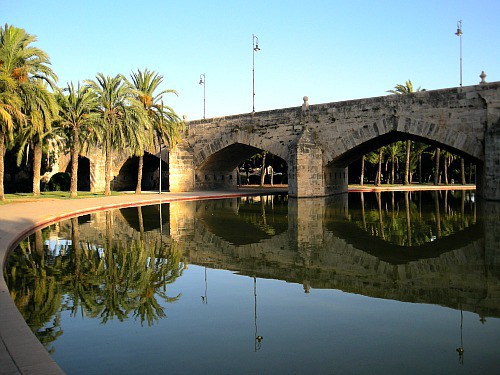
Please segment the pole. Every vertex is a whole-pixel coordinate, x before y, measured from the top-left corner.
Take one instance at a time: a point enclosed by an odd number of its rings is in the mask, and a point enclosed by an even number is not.
[[[254,43],[255,39],[255,35],[253,33],[252,35],[252,113],[256,112],[255,111],[255,70],[254,65],[255,67],[254,61],[255,51],[255,47]]]

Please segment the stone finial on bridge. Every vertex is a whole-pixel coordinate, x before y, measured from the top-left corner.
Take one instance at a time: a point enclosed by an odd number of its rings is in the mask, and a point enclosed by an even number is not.
[[[482,71],[479,77],[481,78],[481,80],[479,84],[486,84],[487,82],[485,80],[486,76],[487,76],[484,71]]]
[[[309,110],[308,96],[304,96],[303,98],[302,111],[306,111]]]

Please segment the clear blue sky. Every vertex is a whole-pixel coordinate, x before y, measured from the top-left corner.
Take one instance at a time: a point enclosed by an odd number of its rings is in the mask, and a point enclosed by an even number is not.
[[[304,95],[309,96],[309,103],[313,104],[385,95],[396,84],[411,79],[415,86],[430,89],[459,86],[459,38],[455,34],[458,20],[463,19],[463,85],[474,85],[480,81],[479,75],[483,69],[489,82],[500,80],[500,0],[365,0],[338,1],[334,0],[243,0],[191,1],[151,0],[147,1],[65,0],[0,0],[0,22],[17,26],[38,37],[37,46],[48,52],[61,87],[68,82],[95,78],[96,73],[129,75],[134,70],[148,68],[162,74],[165,79],[164,88],[177,90],[180,97],[170,96],[164,100],[180,115],[187,115],[190,120],[203,117],[203,87],[198,84],[201,72],[206,74],[206,93],[207,117],[246,113],[252,111],[252,34],[258,35],[261,51],[255,55],[255,111],[300,106]]]

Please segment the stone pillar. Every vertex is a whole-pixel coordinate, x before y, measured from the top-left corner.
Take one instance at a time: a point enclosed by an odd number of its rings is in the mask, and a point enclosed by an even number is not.
[[[315,139],[311,131],[306,127],[301,135],[289,147],[288,176],[288,192],[290,197],[316,197],[326,195],[325,187],[323,177],[323,160],[321,147]]]
[[[289,177],[288,190],[289,196],[294,197],[317,197],[330,195],[347,192],[348,188],[348,168],[331,165],[323,166],[323,152],[320,145],[316,140],[313,133],[307,128],[305,129],[295,142],[290,145],[289,153],[290,157],[288,164],[288,179]]]
[[[98,149],[94,149],[92,153],[89,152],[90,174],[90,192],[103,192],[105,189],[105,158],[103,154]]]
[[[480,168],[478,192],[480,196],[488,200],[493,200],[500,201],[500,100],[489,99],[487,96],[485,99],[487,104],[487,123],[485,132],[484,151],[484,164],[482,168]]]
[[[194,157],[192,149],[188,146],[186,142],[179,142],[169,154],[169,190],[172,192],[180,192],[193,191],[195,188],[195,178]]]

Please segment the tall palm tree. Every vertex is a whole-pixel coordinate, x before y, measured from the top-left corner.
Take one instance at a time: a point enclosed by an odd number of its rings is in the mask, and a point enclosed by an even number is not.
[[[96,94],[98,103],[98,115],[97,122],[100,130],[96,140],[104,146],[105,159],[105,195],[111,195],[111,190],[110,185],[111,181],[112,155],[112,149],[123,149],[130,145],[132,149],[137,149],[146,145],[145,124],[149,124],[146,112],[142,103],[137,99],[135,90],[131,87],[123,76],[119,74],[114,77],[106,76],[99,72],[95,80],[87,80],[86,83]]]
[[[19,28],[6,24],[0,31],[0,62],[1,76],[0,91],[4,96],[6,91],[11,98],[8,103],[5,99],[0,99],[3,103],[4,112],[9,112],[11,120],[13,113],[18,123],[26,123],[34,129],[30,132],[44,134],[55,116],[55,111],[56,106],[52,94],[48,91],[46,83],[54,90],[57,77],[50,67],[50,59],[44,51],[32,45],[37,40],[36,36],[26,33],[24,29]],[[0,164],[1,185],[0,196],[3,200],[3,178],[4,170],[3,161],[4,143],[5,139],[12,139],[13,125],[6,115],[2,115],[0,134],[0,144],[1,160]],[[41,159],[41,144],[35,141],[35,157]],[[34,181],[34,194],[39,194],[39,187],[35,187],[36,174],[40,172],[36,167],[38,160],[35,160]],[[23,112],[24,118],[19,117],[19,111]]]
[[[21,99],[16,91],[17,83],[4,69],[0,59],[0,201],[5,201],[4,192],[4,158],[6,146],[6,142],[13,141],[13,136],[16,126],[25,122],[25,118],[21,111],[22,103]]]
[[[420,87],[416,90],[414,90],[411,80],[407,80],[404,85],[400,84],[396,85],[393,90],[386,91],[395,94],[404,95],[409,94],[420,91],[425,91],[420,89]],[[410,171],[410,162],[411,144],[411,140],[408,139],[406,142],[406,150],[405,165],[405,169],[404,184],[407,185],[410,183],[410,177],[409,179]]]
[[[439,173],[440,157],[441,151],[439,147],[436,147],[434,154],[435,164],[434,183],[434,185],[438,185],[439,183]]]
[[[70,129],[71,133],[67,138],[70,147],[71,161],[71,174],[70,195],[71,199],[77,196],[78,166],[78,159],[82,144],[82,132],[85,133],[91,132],[94,124],[97,118],[97,102],[95,93],[87,86],[79,86],[76,89],[71,81],[64,90],[68,93],[66,95],[60,94],[56,96],[60,107],[60,125],[64,128]]]
[[[178,95],[175,90],[169,89],[158,92],[160,86],[164,77],[153,71],[149,71],[147,68],[142,71],[133,72],[131,76],[133,84],[136,90],[136,97],[142,104],[147,114],[151,128],[147,124],[144,128],[152,131],[146,130],[149,134],[148,141],[148,146],[153,146],[155,135],[160,143],[162,138],[166,137],[166,141],[170,144],[175,143],[178,137],[179,129],[182,123],[179,118],[171,108],[163,105],[162,99],[164,94],[171,93]],[[139,159],[136,193],[141,193],[141,187],[143,167],[144,147],[134,150]]]
[[[17,137],[19,145],[18,164],[20,164],[27,144],[33,149],[33,187],[32,191],[34,196],[40,195],[41,166],[42,162],[43,144],[49,140],[57,140],[58,136],[53,130],[52,125],[58,114],[58,106],[54,96],[47,88],[41,79],[35,78],[21,85],[21,95],[23,102],[23,112],[25,113],[27,121],[27,126],[20,129]]]

